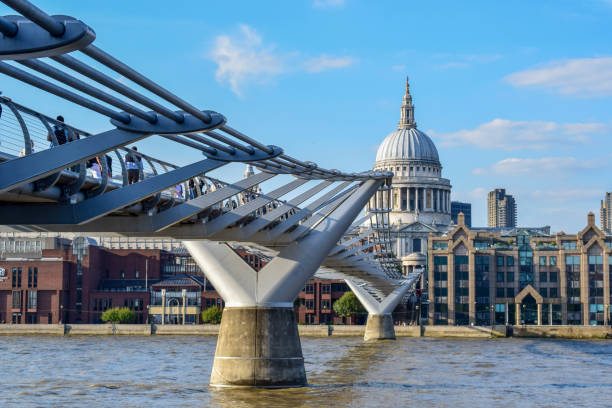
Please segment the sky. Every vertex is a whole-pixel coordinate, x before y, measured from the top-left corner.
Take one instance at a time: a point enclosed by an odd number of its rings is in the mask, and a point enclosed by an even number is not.
[[[452,199],[471,202],[473,226],[486,226],[486,193],[493,188],[505,188],[517,201],[519,226],[551,226],[553,231],[576,232],[584,227],[588,210],[599,214],[599,204],[605,191],[612,191],[612,117],[612,24],[612,0],[555,1],[395,1],[321,0],[240,2],[107,0],[98,2],[40,0],[34,3],[50,14],[65,14],[79,18],[96,30],[95,44],[202,109],[216,110],[226,116],[230,125],[267,144],[276,144],[295,157],[350,172],[371,169],[379,143],[397,127],[406,76],[410,77],[417,124],[437,145],[445,176],[453,183]],[[68,122],[94,133],[110,129],[109,120],[3,76],[0,85],[4,95],[49,115],[63,114]],[[151,153],[179,163],[193,160],[192,153],[155,140],[146,145]],[[12,13],[2,4],[0,14]]]

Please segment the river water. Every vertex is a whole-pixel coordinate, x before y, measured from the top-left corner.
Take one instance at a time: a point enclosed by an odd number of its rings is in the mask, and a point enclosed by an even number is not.
[[[216,406],[239,407],[454,407],[612,407],[612,341],[586,341],[527,339],[457,339],[403,338],[393,341],[364,344],[361,338],[302,338],[309,387],[281,390],[215,389],[207,386],[217,337],[13,337],[0,337],[0,407],[79,406],[99,407]]]

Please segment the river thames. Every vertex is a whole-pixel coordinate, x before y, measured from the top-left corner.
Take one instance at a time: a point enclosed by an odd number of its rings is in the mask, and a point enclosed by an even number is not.
[[[217,337],[16,337],[0,337],[0,366],[2,370],[2,389],[0,406],[38,407],[43,406],[110,406],[269,407],[380,407],[430,407],[578,407],[609,407],[612,403],[612,342],[532,339],[455,339],[401,338],[396,341],[364,344],[361,338],[303,338],[302,343],[309,383],[306,388],[278,390],[236,389],[214,389],[207,386]]]

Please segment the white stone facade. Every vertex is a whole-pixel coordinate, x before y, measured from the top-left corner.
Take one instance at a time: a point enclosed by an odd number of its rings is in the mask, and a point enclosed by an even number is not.
[[[386,208],[391,209],[389,219],[393,233],[395,255],[402,259],[407,271],[418,265],[425,265],[425,254],[427,250],[427,240],[429,233],[442,234],[450,229],[451,219],[451,185],[449,180],[442,177],[442,169],[437,150],[433,142],[425,133],[418,130],[414,117],[414,109],[407,79],[405,93],[401,110],[401,118],[397,129],[386,137],[379,147],[374,169],[394,172],[391,195],[380,192],[370,203],[372,208]]]

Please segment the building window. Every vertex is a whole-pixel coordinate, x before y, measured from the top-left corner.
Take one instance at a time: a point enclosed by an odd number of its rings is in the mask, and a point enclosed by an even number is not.
[[[558,273],[556,272],[550,272],[550,282],[557,282],[558,280]]]
[[[539,265],[542,266],[546,266],[547,264],[546,260],[546,256],[540,256],[539,259]]]
[[[120,270],[120,275],[121,279],[125,279],[125,274],[124,270]]]
[[[539,276],[540,280],[540,282],[547,282],[547,272],[540,272]]]
[[[17,268],[12,268],[12,287],[15,288],[17,287]]]
[[[27,304],[28,309],[36,309],[37,307],[37,291],[35,290],[30,290],[32,291],[28,291],[28,295],[27,298],[28,306]]]
[[[321,302],[321,309],[324,310],[330,310],[331,306],[331,300],[329,299],[322,299]]]
[[[15,309],[21,309],[21,292],[19,291],[13,291],[12,294],[12,308]]]
[[[331,292],[331,285],[329,284],[322,284],[321,287],[321,293],[324,294],[330,294]]]
[[[504,282],[504,272],[497,272],[497,282]]]
[[[514,292],[514,288],[507,288],[507,297],[509,298],[513,298],[515,296]]]
[[[507,272],[507,282],[514,282],[514,272]]]
[[[550,298],[557,298],[558,296],[558,289],[555,287],[551,287],[549,292]]]
[[[37,288],[38,274],[38,269],[39,268],[35,267],[33,269],[33,288]]]
[[[413,252],[421,252],[421,239],[417,238],[415,239],[413,239]]]
[[[306,299],[305,303],[306,309],[310,310],[314,310],[314,300],[312,299]]]
[[[497,266],[504,266],[504,257],[502,256],[497,256],[496,258],[497,262]]]
[[[567,250],[574,250],[577,248],[576,243],[575,241],[563,241],[562,244],[563,248]]]
[[[504,288],[499,287],[497,288],[496,289],[496,297],[501,298],[505,297],[504,296]]]
[[[509,266],[514,266],[514,258],[510,256],[509,256],[507,257],[506,258],[506,265]]]
[[[545,288],[540,288],[540,293],[544,298],[548,297],[548,288],[544,287]]]
[[[314,285],[312,284],[307,284],[304,290],[306,294],[313,294],[314,292]]]
[[[549,257],[549,262],[551,266],[556,266],[557,264],[557,258],[556,256],[553,256]]]
[[[138,279],[139,277],[139,270],[135,270],[135,278]]]
[[[17,286],[20,287],[21,287],[21,283],[22,279],[21,280],[22,274],[22,269],[23,268],[19,267],[17,269]]]
[[[448,248],[448,242],[442,241],[434,241],[433,244],[433,249],[436,250],[447,250]]]
[[[33,275],[32,267],[29,267],[28,270],[28,288],[30,288],[32,287]]]

